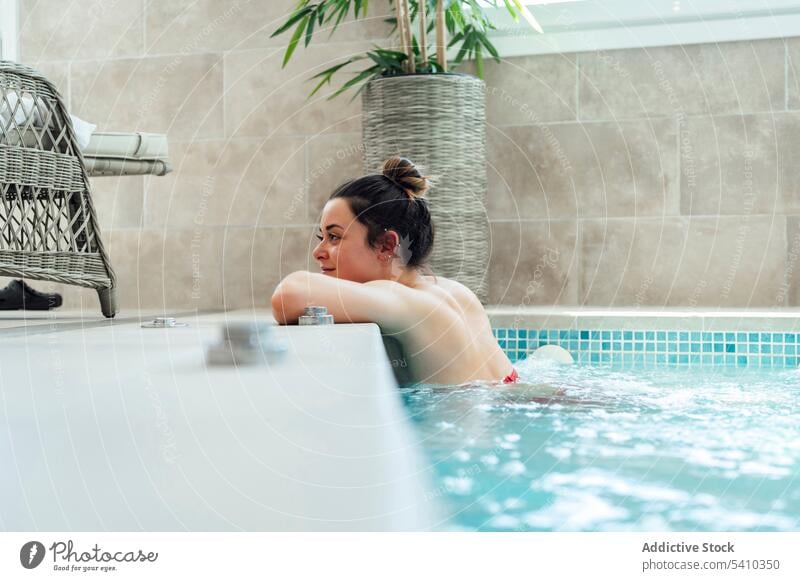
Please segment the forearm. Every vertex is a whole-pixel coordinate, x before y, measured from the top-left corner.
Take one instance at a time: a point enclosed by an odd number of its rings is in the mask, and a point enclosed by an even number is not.
[[[276,288],[271,298],[272,312],[274,317],[280,325],[295,324],[303,313],[307,299],[304,295],[304,290],[308,285],[299,280],[302,276],[302,271],[298,271],[290,274],[282,280]]]
[[[297,271],[287,276],[277,287],[272,298],[273,315],[280,324],[295,324],[307,305],[325,306],[337,322],[361,323],[370,322],[394,327],[401,316],[400,306],[407,305],[407,301],[395,295],[397,285],[388,281],[374,281],[366,283],[358,283],[321,274],[304,271]]]

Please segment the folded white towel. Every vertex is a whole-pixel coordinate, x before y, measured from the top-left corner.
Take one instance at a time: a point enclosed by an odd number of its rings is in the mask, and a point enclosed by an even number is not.
[[[50,118],[43,121],[42,115],[51,115],[50,111],[41,98],[34,99],[28,95],[24,95],[20,100],[17,92],[9,92],[0,103],[0,122],[5,129],[12,117],[14,124],[21,127],[29,122],[36,127],[41,128],[50,122]],[[77,143],[81,150],[85,149],[88,145],[92,134],[96,129],[96,125],[85,121],[73,115],[70,115]]]
[[[83,120],[73,115],[70,115],[71,118],[76,140],[80,149],[85,151],[97,126],[96,125]]]

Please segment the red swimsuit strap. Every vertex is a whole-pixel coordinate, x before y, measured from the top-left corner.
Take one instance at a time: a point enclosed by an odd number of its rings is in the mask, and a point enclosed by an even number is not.
[[[514,368],[512,368],[512,372],[507,376],[504,378],[503,383],[514,383],[518,381],[519,377],[517,370]]]

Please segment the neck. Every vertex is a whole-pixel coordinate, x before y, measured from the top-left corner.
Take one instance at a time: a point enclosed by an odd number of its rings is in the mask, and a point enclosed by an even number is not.
[[[396,281],[407,286],[415,286],[421,282],[422,282],[422,277],[419,272],[417,268],[412,267],[403,269],[403,273],[401,275]]]
[[[416,267],[405,267],[393,266],[387,274],[386,279],[411,287],[415,286],[422,282],[422,278],[421,275]]]

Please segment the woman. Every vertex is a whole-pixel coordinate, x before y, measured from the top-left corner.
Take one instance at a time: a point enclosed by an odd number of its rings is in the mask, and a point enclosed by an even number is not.
[[[332,194],[322,213],[318,244],[312,253],[320,268],[320,273],[301,271],[290,274],[277,287],[272,298],[273,315],[280,324],[295,323],[307,305],[324,305],[338,323],[377,322],[384,334],[396,337],[402,344],[408,367],[415,382],[456,384],[474,381],[494,381],[515,382],[519,376],[493,337],[488,317],[476,296],[463,284],[441,277],[423,275],[422,269],[432,250],[434,231],[425,194],[429,182],[407,158],[393,157],[385,161],[381,174],[369,175],[345,183]]]

